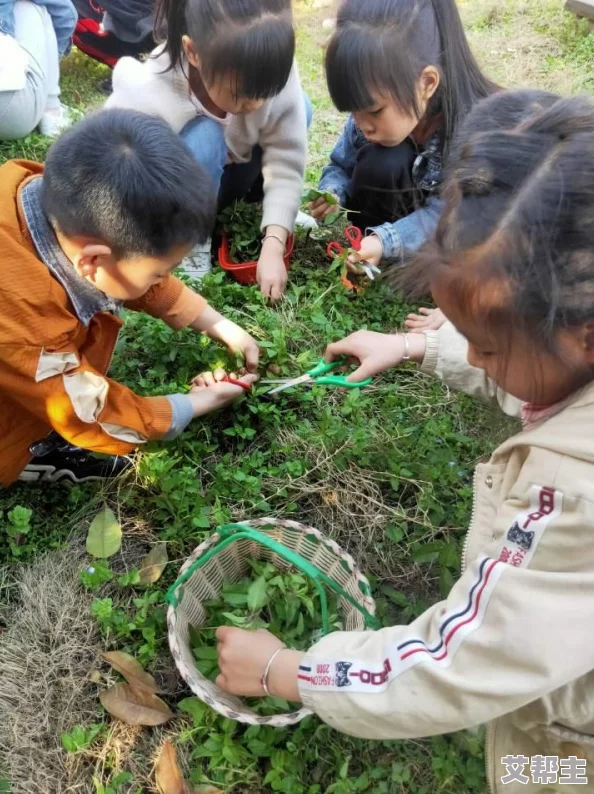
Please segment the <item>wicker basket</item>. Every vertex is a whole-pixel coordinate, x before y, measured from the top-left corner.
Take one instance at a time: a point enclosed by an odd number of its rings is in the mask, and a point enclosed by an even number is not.
[[[269,716],[258,715],[242,700],[226,693],[199,672],[191,652],[189,633],[190,626],[198,628],[208,622],[204,602],[216,598],[221,592],[224,583],[239,581],[251,572],[247,561],[257,559],[270,561],[281,570],[298,568],[313,579],[320,595],[322,631],[329,632],[326,590],[331,590],[338,594],[338,609],[346,631],[377,628],[375,606],[367,579],[358,569],[352,557],[317,530],[289,520],[262,518],[254,521],[220,527],[209,539],[199,546],[181,568],[179,577],[167,594],[169,645],[178,670],[194,694],[200,699],[222,715],[242,723],[280,727],[296,724],[312,712],[304,708],[291,713]]]

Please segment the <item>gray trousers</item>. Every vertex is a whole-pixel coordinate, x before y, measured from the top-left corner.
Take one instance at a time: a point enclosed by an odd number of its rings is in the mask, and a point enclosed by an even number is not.
[[[34,130],[46,110],[54,109],[59,106],[59,57],[55,31],[50,17],[45,7],[37,5],[27,0],[18,0],[15,4],[15,38],[29,56],[25,87],[18,91],[0,91],[0,140],[12,140],[27,136]]]

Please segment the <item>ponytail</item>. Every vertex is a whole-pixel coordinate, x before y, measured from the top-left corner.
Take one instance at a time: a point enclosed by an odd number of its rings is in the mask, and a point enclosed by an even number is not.
[[[436,20],[442,50],[441,67],[443,85],[438,95],[438,101],[445,120],[445,138],[448,144],[453,140],[457,127],[477,102],[499,90],[497,85],[483,74],[471,50],[455,0],[430,0]]]
[[[182,37],[187,33],[186,10],[187,0],[159,0],[156,13],[154,30],[156,41],[164,42],[170,61],[170,70],[181,64],[183,50],[182,43]]]

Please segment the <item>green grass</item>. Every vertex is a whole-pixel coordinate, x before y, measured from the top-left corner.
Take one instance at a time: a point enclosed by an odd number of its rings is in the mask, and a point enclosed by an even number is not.
[[[167,541],[171,563],[162,581],[145,594],[133,588],[96,590],[95,614],[100,616],[106,644],[137,654],[150,669],[172,666],[166,645],[162,592],[173,580],[180,561],[220,522],[274,514],[309,522],[332,535],[357,558],[371,578],[383,623],[410,621],[450,587],[457,573],[461,544],[470,513],[472,468],[477,459],[488,454],[505,428],[490,410],[453,394],[408,368],[379,379],[369,390],[342,395],[319,388],[288,393],[275,403],[251,396],[232,410],[196,423],[172,445],[152,445],[140,458],[135,475],[112,487],[86,486],[58,492],[15,485],[0,497],[0,533],[9,526],[8,512],[18,504],[32,509],[31,528],[22,545],[0,544],[0,563],[9,574],[15,564],[67,544],[105,500],[120,511],[126,531],[124,545],[146,545],[149,536]],[[182,715],[172,729],[194,783],[209,782],[226,792],[245,793],[280,791],[289,794],[434,794],[482,794],[485,788],[480,739],[471,733],[417,742],[372,743],[341,736],[311,718],[292,730],[248,729],[222,719],[193,699],[182,702]],[[322,242],[299,239],[286,300],[276,310],[265,306],[256,289],[238,287],[219,272],[209,278],[203,293],[221,311],[243,325],[261,341],[265,362],[275,362],[286,375],[298,372],[320,355],[326,343],[361,327],[390,330],[399,326],[409,308],[379,285],[351,301],[328,270]],[[461,4],[473,44],[498,81],[590,91],[594,39],[587,24],[561,12],[559,0],[462,0]],[[223,351],[187,332],[176,334],[148,317],[129,315],[111,373],[144,395],[179,391],[197,371],[227,360]],[[327,97],[322,71],[325,13],[301,3],[297,11],[301,76],[315,107],[307,180],[314,184],[342,123]],[[132,745],[125,753],[107,729],[98,735],[104,744],[100,763],[96,751],[81,756],[89,770],[99,770],[104,783],[121,771],[133,771],[136,783],[122,785],[120,792],[149,791],[150,757],[139,763]],[[108,71],[75,52],[64,66],[64,100],[84,110],[102,101],[95,87]],[[23,141],[0,144],[0,161],[12,157],[44,159],[48,141],[33,134]],[[166,691],[173,706],[180,699],[177,684]],[[110,722],[98,712],[94,722]],[[108,610],[105,597],[115,598]]]

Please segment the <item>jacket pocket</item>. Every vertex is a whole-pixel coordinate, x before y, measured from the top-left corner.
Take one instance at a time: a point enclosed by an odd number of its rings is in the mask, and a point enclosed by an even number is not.
[[[545,728],[544,731],[549,749],[548,755],[558,756],[561,775],[563,767],[562,761],[572,756],[586,763],[581,772],[582,778],[587,778],[588,782],[583,789],[591,791],[594,786],[594,736],[565,726],[560,723],[553,723]],[[569,787],[567,791],[572,792],[573,788]]]

